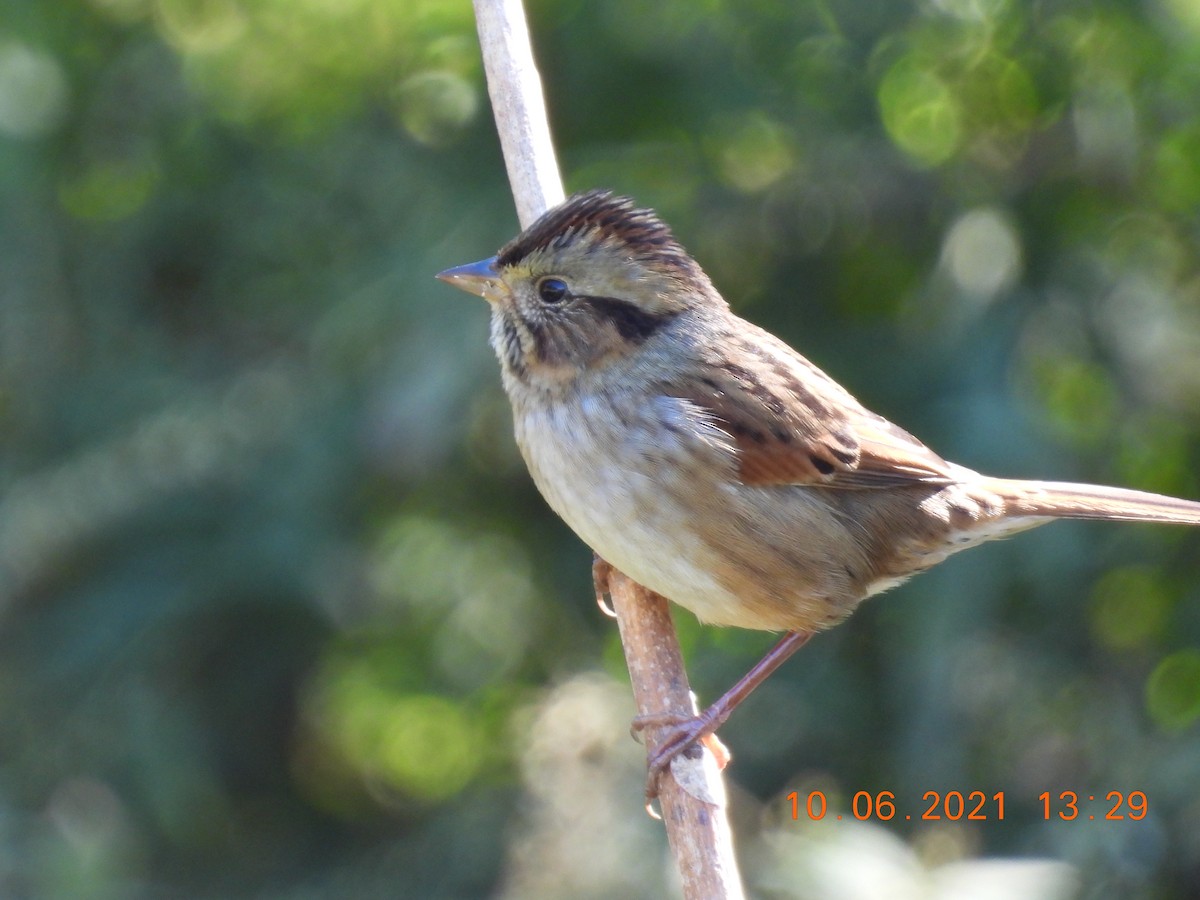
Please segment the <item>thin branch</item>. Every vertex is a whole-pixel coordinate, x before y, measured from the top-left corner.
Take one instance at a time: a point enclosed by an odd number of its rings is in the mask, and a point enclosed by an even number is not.
[[[521,0],[475,0],[474,6],[489,94],[521,228],[529,227],[543,212],[564,200],[564,191],[551,138],[540,79],[534,60]]]
[[[697,757],[681,755],[673,759],[669,772],[660,777],[658,797],[685,898],[743,898],[743,893],[726,812],[726,796],[720,768],[710,749],[699,744]],[[697,714],[671,617],[668,601],[602,562],[596,566],[598,592],[607,587],[617,617],[638,711],[643,715],[661,713],[689,716]],[[657,746],[659,728],[646,728],[646,747]]]
[[[524,228],[564,196],[552,145],[541,88],[520,0],[474,0],[475,13],[491,100],[520,223]],[[680,755],[659,782],[659,797],[669,841],[679,870],[684,896],[690,900],[743,897],[726,814],[724,786],[712,752],[704,748],[696,759]],[[638,709],[641,715],[669,713],[692,715],[696,712],[666,600],[603,565],[597,567],[597,590],[611,593]],[[651,747],[659,729],[648,728],[648,743]]]

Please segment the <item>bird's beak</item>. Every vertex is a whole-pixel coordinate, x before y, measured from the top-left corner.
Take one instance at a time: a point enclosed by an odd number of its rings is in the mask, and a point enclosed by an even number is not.
[[[503,285],[495,265],[495,257],[448,269],[437,274],[437,278],[449,284],[493,302],[499,299]]]

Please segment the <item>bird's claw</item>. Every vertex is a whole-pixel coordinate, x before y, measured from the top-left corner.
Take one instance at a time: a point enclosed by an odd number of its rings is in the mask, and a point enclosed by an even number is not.
[[[665,712],[640,714],[634,717],[630,724],[630,735],[637,742],[642,743],[642,734],[647,728],[669,726],[676,728],[697,720],[700,716]]]
[[[609,578],[613,570],[611,565],[598,555],[594,553],[592,566],[593,582],[597,605],[603,614],[611,618],[616,618],[616,612],[605,596],[608,591]]]
[[[638,715],[631,724],[631,731],[636,741],[638,733],[651,726],[670,726],[648,758],[645,790],[648,803],[658,796],[658,783],[663,773],[669,768],[672,761],[681,754],[693,757],[693,747],[699,753],[701,744],[712,753],[719,769],[724,769],[732,758],[728,750],[713,733],[719,722],[707,713],[691,716],[668,713]]]

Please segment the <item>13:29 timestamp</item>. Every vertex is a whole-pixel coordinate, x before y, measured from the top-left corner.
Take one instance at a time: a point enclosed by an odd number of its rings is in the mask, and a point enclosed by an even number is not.
[[[1054,817],[1064,821],[1070,821],[1082,817],[1092,821],[1098,818],[1105,820],[1142,820],[1147,816],[1148,802],[1145,792],[1133,790],[1127,794],[1113,789],[1102,796],[1091,794],[1082,797],[1074,791],[1061,791],[1055,798],[1048,790],[1037,796],[1042,805],[1043,818],[1048,820]],[[1095,812],[1089,812],[1086,804],[1101,802],[1102,807],[1093,807]]]

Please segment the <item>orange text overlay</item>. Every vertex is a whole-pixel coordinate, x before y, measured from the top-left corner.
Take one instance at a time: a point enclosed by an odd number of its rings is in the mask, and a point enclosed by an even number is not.
[[[814,821],[849,818],[857,820],[978,821],[1001,821],[1005,819],[1006,796],[1003,791],[990,794],[983,791],[926,791],[908,810],[893,791],[859,791],[853,794],[848,813],[831,812],[825,792],[817,790],[804,794],[794,791],[786,795],[793,821],[805,818]],[[1037,808],[1044,820],[1083,821],[1143,820],[1147,814],[1149,801],[1143,791],[1124,792],[1116,790],[1087,794],[1069,790],[1060,792],[1044,791],[1037,798]]]

